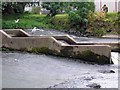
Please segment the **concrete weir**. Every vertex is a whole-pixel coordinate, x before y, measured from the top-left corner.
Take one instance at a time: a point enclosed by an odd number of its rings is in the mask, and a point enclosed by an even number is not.
[[[55,55],[64,57],[75,58],[77,60],[82,60],[95,63],[102,64],[108,64],[112,63],[111,58],[111,47],[108,45],[101,45],[91,44],[93,45],[85,44],[81,44],[77,42],[72,38],[68,35],[62,36],[32,36],[27,33],[24,31],[20,29],[11,29],[9,30],[0,30],[0,34],[2,35],[2,47],[4,47],[17,50],[23,50],[38,53],[42,53]]]

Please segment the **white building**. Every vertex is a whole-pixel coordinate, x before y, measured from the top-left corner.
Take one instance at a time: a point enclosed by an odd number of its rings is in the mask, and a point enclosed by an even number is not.
[[[100,12],[101,11],[104,4],[106,4],[106,5],[108,8],[108,12],[116,12],[120,11],[120,0],[94,0],[96,9],[95,10],[96,12]],[[27,7],[26,5],[25,11],[32,11],[32,7]],[[39,0],[33,0],[33,2],[39,2],[40,5],[40,7],[42,2]],[[45,11],[47,10],[42,9],[44,10],[40,10],[44,12]]]
[[[96,10],[96,11],[100,12],[102,7],[103,7],[103,6],[105,3],[108,8],[108,12],[116,12],[120,11],[119,8],[120,8],[120,4],[117,3],[120,3],[120,0],[95,0]]]

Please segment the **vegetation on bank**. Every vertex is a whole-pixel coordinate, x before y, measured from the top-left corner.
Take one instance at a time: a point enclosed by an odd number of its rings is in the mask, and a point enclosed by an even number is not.
[[[20,15],[19,14],[17,15],[4,16],[2,19],[2,27],[3,29],[7,28],[8,29],[13,28],[30,29],[34,27],[42,28],[51,29],[61,30],[75,33],[77,32],[75,28],[72,28],[68,18],[69,18],[68,14],[59,14],[54,17],[50,18],[51,17],[46,17],[46,15],[44,14],[41,15],[37,14],[26,14],[28,13]],[[118,29],[119,29],[118,26],[119,22],[118,15],[120,14],[114,13],[108,13],[105,15],[102,13],[94,13],[90,12],[88,15],[88,25],[86,31],[86,33],[88,33],[93,36],[100,36],[104,34],[109,33],[115,34],[120,33]],[[21,20],[17,23],[15,23],[15,21],[18,18]],[[79,27],[77,30],[79,31]],[[76,26],[77,25],[73,26],[76,27]]]
[[[94,35],[92,36],[101,36],[105,34],[119,34],[119,30],[118,25],[119,27],[118,23],[118,19],[119,15],[118,13],[106,13],[108,14],[103,13],[99,12],[101,13],[91,13],[88,15],[89,25],[87,31],[91,33],[92,34]]]
[[[12,15],[8,17],[8,16],[2,18],[2,27],[3,29],[8,28],[6,29],[14,28],[29,29],[31,29],[35,27],[41,28],[45,28],[49,29],[53,28],[51,29],[56,29],[61,30],[59,29],[63,30],[61,29],[67,29],[66,25],[68,20],[67,18],[67,14],[63,15],[56,15],[55,18],[50,18],[45,16],[47,15],[41,14],[43,15],[35,14],[22,14],[24,15],[20,15],[14,16]],[[15,21],[18,17],[20,21],[17,23],[15,23]]]
[[[43,2],[41,5],[43,9],[49,10],[49,11],[43,19],[42,15],[39,17],[34,18],[34,17],[27,14],[28,15],[24,17],[24,14],[23,9],[24,11],[25,5],[29,5],[33,7],[33,6],[36,7],[36,3],[16,3],[6,2],[2,4],[2,6],[3,18],[7,16],[8,18],[10,15],[15,17],[17,22],[13,21],[15,22],[8,21],[6,24],[7,19],[3,19],[3,27],[4,29],[7,25],[10,28],[14,27],[15,28],[20,28],[20,27],[24,28],[28,28],[30,26],[30,27],[35,26],[46,28],[59,29],[63,29],[68,31],[69,29],[73,29],[75,33],[77,31],[83,34],[86,30],[88,24],[87,13],[88,15],[89,11],[94,12],[95,8],[95,6],[94,2]],[[22,14],[19,16],[23,16],[22,18],[26,19],[25,20],[24,22],[18,23],[19,20],[21,17],[16,17],[17,16],[18,14]],[[37,14],[37,11],[40,13],[39,10],[36,10],[39,8],[31,8],[33,9],[31,13],[33,13]],[[64,13],[66,17],[62,17],[64,16],[60,15],[60,18],[57,18],[57,15],[61,13]],[[29,23],[26,18],[29,18],[30,22]],[[7,24],[9,23],[13,24],[11,25]],[[28,23],[30,24],[31,25],[26,24]],[[26,23],[23,23],[26,22],[26,21],[28,22]],[[39,4],[38,2],[37,4]],[[9,9],[9,13],[8,11]],[[33,12],[34,11],[36,12]],[[21,19],[22,20],[24,19]],[[33,19],[35,20],[32,20]],[[41,22],[43,23],[40,23]]]
[[[24,3],[20,2],[11,3],[13,2],[5,2],[3,3],[2,4],[2,28],[16,28],[27,29],[31,29],[35,27],[41,28],[54,29],[59,30],[63,30],[69,33],[75,34],[81,36],[101,36],[107,33],[110,33],[115,34],[120,33],[118,26],[119,22],[120,22],[119,19],[120,15],[116,13],[107,13],[107,14],[103,12],[98,13],[94,12],[95,10],[95,6],[94,2],[54,2],[45,2],[41,4],[42,8],[51,11],[46,14],[42,15],[44,14],[39,15],[40,11],[39,5],[40,6],[38,2],[31,2],[33,3],[28,2]],[[24,9],[26,5],[32,6],[32,12],[30,13],[26,12],[25,14]],[[34,6],[38,3],[38,7]],[[65,13],[63,14],[58,14],[60,13]]]

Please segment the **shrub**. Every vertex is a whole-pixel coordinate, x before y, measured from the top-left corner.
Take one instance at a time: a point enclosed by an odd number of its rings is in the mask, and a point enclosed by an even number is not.
[[[106,14],[102,12],[97,13],[93,13],[89,12],[88,16],[89,24],[87,30],[87,31],[92,32],[94,36],[101,36],[102,35],[108,33],[113,34],[117,34],[115,33],[119,32],[119,27],[117,26],[119,26],[118,22],[118,18],[117,13],[108,13]],[[95,34],[96,32],[96,35]]]
[[[40,14],[40,7],[33,7],[32,9],[32,13],[35,14]]]
[[[120,25],[120,12],[118,12],[118,25]]]
[[[103,28],[98,29],[94,28],[91,30],[91,35],[99,37],[103,36],[106,32],[107,31]]]
[[[78,3],[74,3],[74,7],[75,7],[78,9],[70,12],[69,11],[69,16],[70,28],[75,28],[76,30],[82,32],[80,33],[85,33],[86,30],[88,25],[88,18],[87,18],[89,11],[93,12],[95,8],[94,5],[94,3],[92,2],[82,2]]]
[[[120,12],[117,13],[117,18],[115,22],[115,24],[117,28],[117,34],[120,34]]]

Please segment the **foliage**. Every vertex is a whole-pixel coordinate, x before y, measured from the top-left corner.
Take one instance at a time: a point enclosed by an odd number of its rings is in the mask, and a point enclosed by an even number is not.
[[[3,29],[8,28],[8,29],[12,28],[11,29],[15,28],[30,29],[34,27],[37,27],[49,29],[64,30],[68,30],[70,25],[71,25],[69,21],[69,17],[68,14],[58,14],[53,18],[50,17],[46,18],[46,15],[32,14],[18,14],[14,16],[12,15],[6,16],[2,18],[2,27]],[[118,15],[120,15],[120,14],[114,13],[107,13],[106,17],[98,19],[97,17],[100,17],[95,15],[98,15],[98,13],[92,13],[92,12],[90,13],[89,11],[90,15],[88,13],[88,17],[89,15],[90,17],[91,18],[87,17],[88,21],[88,24],[86,32],[90,33],[90,35],[96,36],[100,36],[104,34],[109,33],[109,32],[106,31],[110,29],[113,31],[111,33],[114,34],[112,33],[116,34],[117,32],[120,33],[119,27],[118,23],[120,22],[118,18],[120,18]],[[79,23],[80,17],[75,11],[71,11],[72,15],[73,19],[71,18],[74,22],[74,20]],[[20,21],[17,23],[15,23],[15,21],[19,16]],[[76,27],[76,25],[75,25],[73,30],[75,31]],[[74,15],[77,17],[73,17]],[[73,21],[72,23],[74,23]]]
[[[102,36],[104,34],[109,33],[113,34],[117,34],[117,31],[119,31],[118,28],[118,18],[117,13],[108,13],[106,14],[102,12],[98,13],[93,13],[89,12],[88,17],[89,24],[87,30],[87,32],[89,32],[94,36]]]
[[[89,11],[88,16],[87,14],[88,21],[90,25],[97,21],[110,21],[110,19],[105,18],[110,16],[106,16],[106,14],[102,12],[98,12],[92,13],[94,12]]]
[[[50,10],[50,11],[47,16],[53,17],[54,16],[59,13],[59,12],[63,10],[64,7],[65,9],[65,3],[61,2],[43,2],[42,5],[42,7],[48,10]]]
[[[73,28],[80,31],[82,33],[84,33],[88,24],[87,15],[89,11],[92,11],[93,12],[95,8],[95,6],[93,2],[44,2],[42,5],[42,7],[48,9],[46,10],[50,10],[50,12],[47,16],[53,17],[59,13],[63,11],[64,11],[64,12],[69,14],[68,21],[69,19],[69,27],[70,29]],[[51,19],[51,23],[54,24],[53,22],[56,20]],[[66,25],[66,22],[65,23]]]
[[[118,26],[120,26],[120,12],[118,12]]]
[[[43,2],[42,7],[48,9],[46,10],[50,10],[50,13],[46,16],[54,17],[59,13],[63,12],[63,11],[69,14],[68,18],[64,20],[65,22],[59,19],[57,22],[55,18],[47,18],[48,22],[46,22],[42,23],[43,26],[42,27],[50,27],[54,26],[56,27],[52,27],[57,29],[59,26],[60,25],[64,25],[65,28],[63,29],[70,27],[68,28],[73,28],[80,31],[82,33],[84,33],[88,24],[87,15],[89,11],[94,11],[95,7],[93,2]],[[5,2],[7,3],[3,3],[3,12],[6,13],[14,15],[15,12],[15,14],[18,13],[23,13],[23,10],[25,6],[28,3],[24,3],[18,2],[14,3],[10,2],[11,3]],[[19,28],[21,27],[26,28],[28,24],[20,21],[20,22],[16,24],[15,25],[13,21],[11,22],[11,26],[8,25],[8,23],[10,24],[10,22],[6,22],[3,21],[3,28],[5,28],[7,26],[9,28],[13,27],[15,28]],[[35,15],[37,13],[38,15],[39,10],[36,6],[35,9],[34,7],[32,11]],[[49,22],[51,23],[46,25],[45,23],[47,23]],[[36,25],[38,25],[40,24],[40,26],[42,25],[39,23],[37,24],[36,22]],[[34,22],[32,26],[34,26],[35,23]],[[38,21],[41,19],[34,20]],[[9,12],[8,9],[8,8],[10,8]],[[68,21],[69,19],[69,23],[68,25]],[[43,25],[45,24],[46,26]],[[5,24],[6,26],[4,26]]]
[[[52,25],[49,25],[52,27],[50,28],[62,30],[68,29],[69,26],[68,21],[68,15],[66,14],[63,15],[59,14],[57,15],[53,18],[49,18],[48,23]]]
[[[93,2],[78,2],[80,3],[76,2],[78,3],[74,2],[72,5],[72,6],[74,9],[73,10],[69,12],[69,16],[70,28],[76,28],[74,29],[81,31],[79,32],[84,33],[86,29],[88,24],[88,20],[87,16],[89,12],[89,11],[93,12],[95,8],[95,6]]]
[[[7,15],[9,14],[22,13],[24,12],[25,4],[26,6],[27,2],[3,2],[2,5],[2,14],[4,15],[8,14]]]
[[[91,35],[93,36],[100,37],[104,35],[105,33],[106,35],[106,31],[105,28],[99,28],[101,29],[95,28],[94,27],[91,31]]]
[[[120,34],[120,12],[118,12],[117,17],[116,23],[115,23],[118,28],[117,31],[118,34]]]
[[[32,13],[35,14],[40,14],[40,7],[33,7],[32,9]]]
[[[5,28],[10,29],[15,28],[30,29],[36,27],[51,29],[63,30],[67,29],[69,24],[68,23],[67,14],[61,15],[63,14],[59,14],[54,17],[56,18],[46,18],[46,15],[32,14],[25,14],[21,15],[16,15],[16,17],[12,15],[9,15],[9,17],[7,16],[3,18],[2,23],[2,28],[5,29]],[[20,21],[17,23],[15,23],[15,19],[18,18],[19,16]]]

